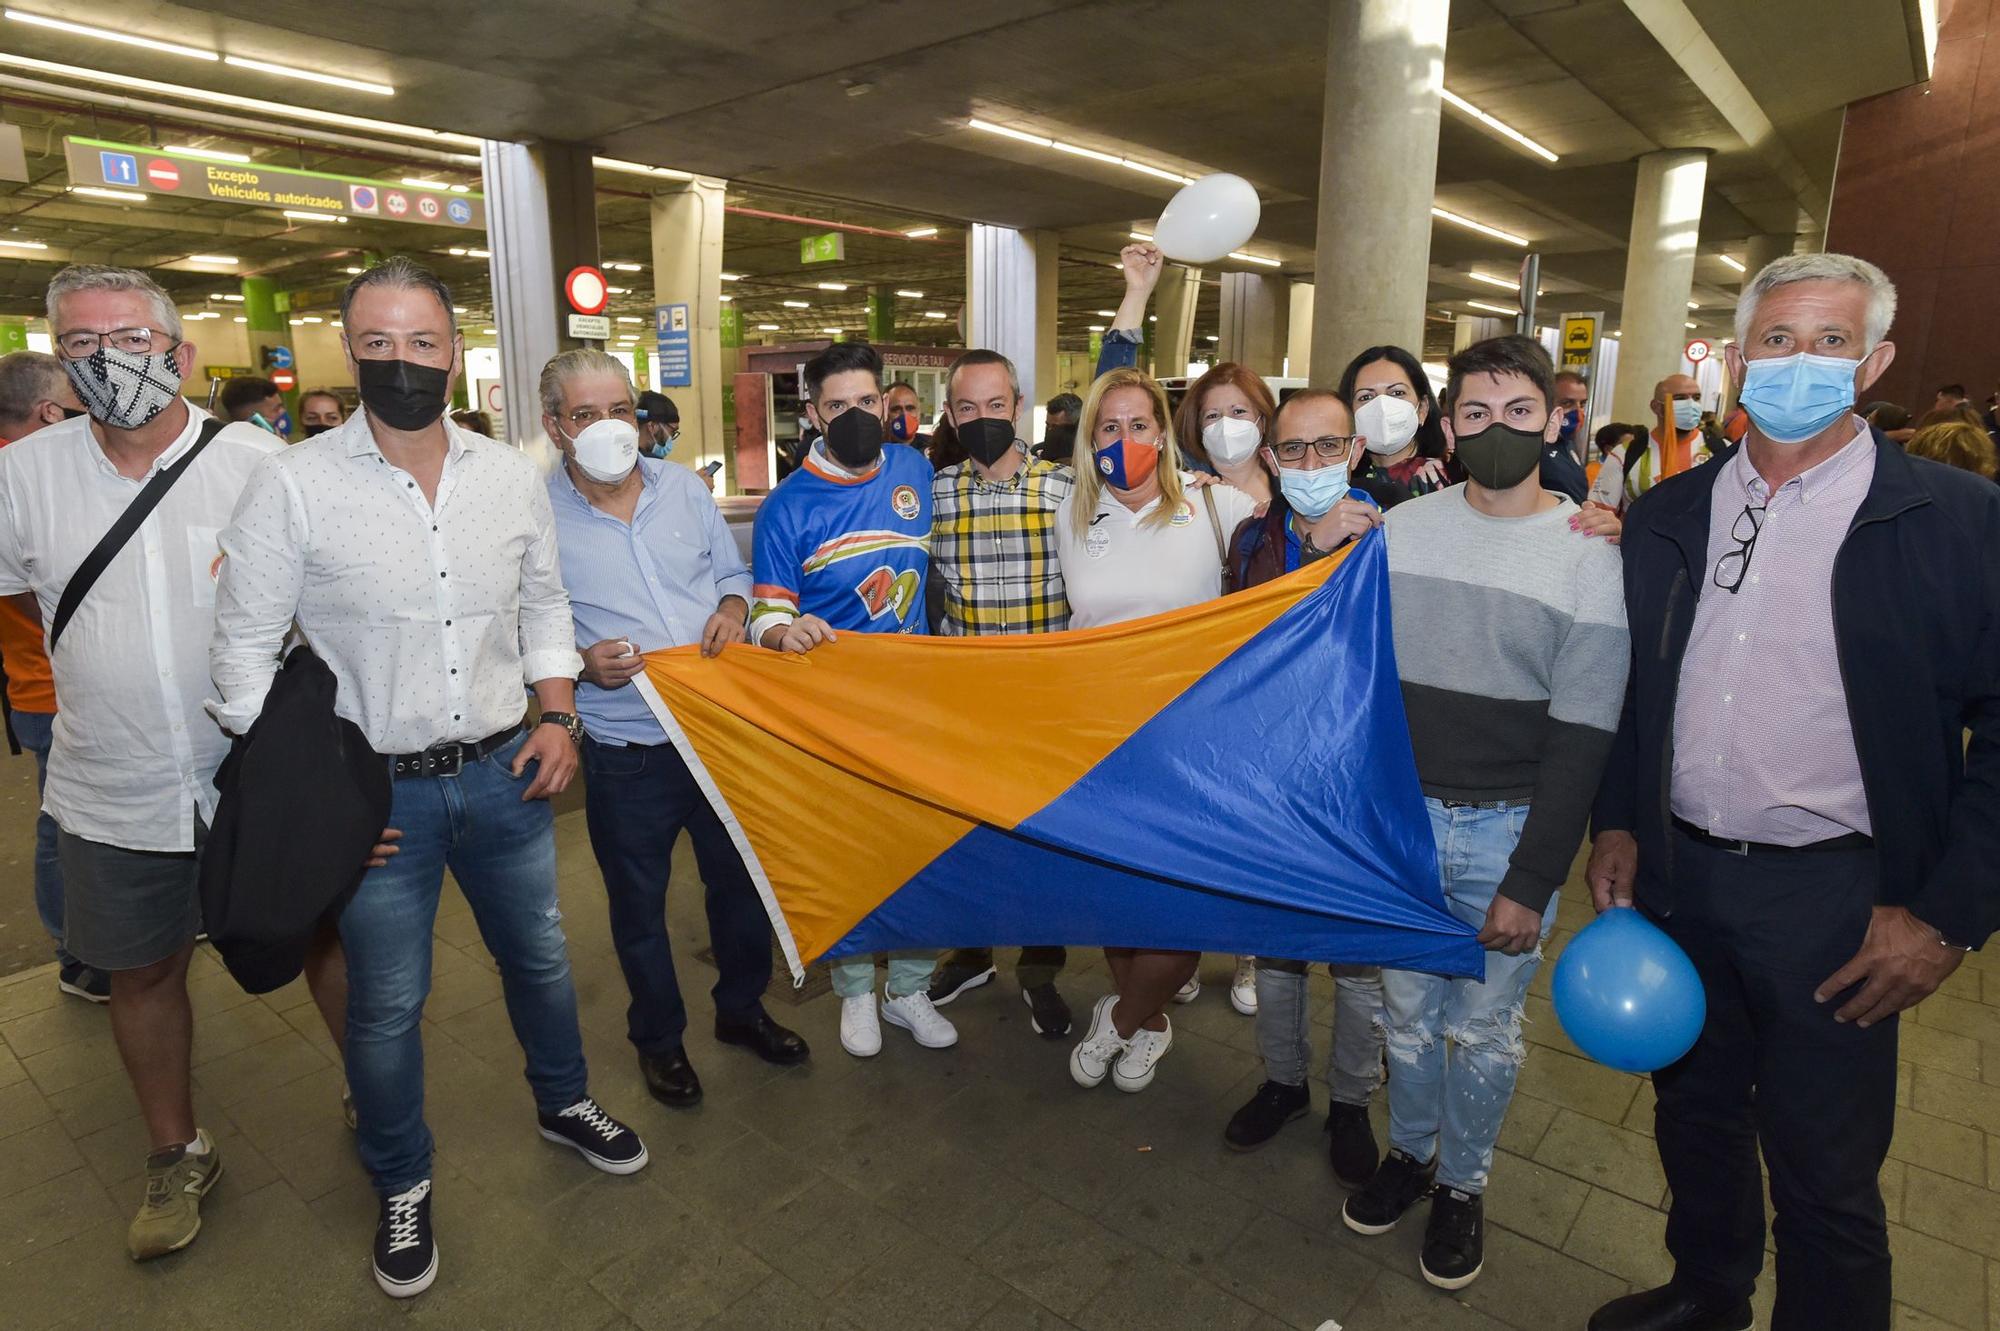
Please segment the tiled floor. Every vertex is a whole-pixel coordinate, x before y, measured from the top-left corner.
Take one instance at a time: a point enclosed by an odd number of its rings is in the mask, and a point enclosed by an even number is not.
[[[1208,958],[1209,991],[1174,1014],[1177,1042],[1154,1087],[1138,1097],[1074,1087],[1061,1045],[1033,1037],[1010,977],[951,1008],[964,1038],[952,1051],[923,1052],[893,1029],[880,1058],[863,1064],[839,1051],[832,998],[772,1009],[815,1044],[808,1067],[779,1071],[708,1039],[697,891],[679,890],[673,917],[697,1017],[689,1048],[709,1091],[698,1111],[671,1112],[646,1099],[622,1035],[624,999],[579,813],[559,819],[565,902],[596,1094],[646,1133],[654,1163],[630,1180],[601,1176],[539,1139],[490,960],[455,892],[437,926],[436,984],[426,1021],[431,1120],[439,1142],[440,1282],[409,1306],[389,1303],[366,1270],[375,1205],[338,1114],[339,1074],[313,1008],[297,985],[261,1001],[244,996],[208,955],[197,958],[197,1106],[227,1162],[194,1248],[140,1268],[122,1254],[146,1145],[100,1010],[59,996],[45,968],[0,983],[0,1324],[19,1328],[108,1327],[135,1313],[153,1328],[363,1327],[406,1317],[431,1326],[497,1328],[1148,1328],[1576,1328],[1601,1299],[1663,1277],[1663,1179],[1651,1144],[1649,1087],[1576,1057],[1548,1012],[1545,969],[1531,1006],[1533,1046],[1491,1183],[1487,1273],[1456,1298],[1433,1292],[1415,1274],[1420,1224],[1371,1241],[1345,1231],[1316,1123],[1301,1122],[1261,1153],[1237,1157],[1222,1146],[1222,1123],[1261,1079],[1250,1024],[1226,1005],[1227,958]],[[1898,1327],[2000,1330],[2000,957],[1976,957],[1904,1027],[1900,1127],[1884,1178],[1897,1260]],[[1096,964],[1062,981],[1080,1011],[1104,984]],[[1556,945],[1584,916],[1572,892]],[[1320,977],[1321,1030],[1332,996]]]

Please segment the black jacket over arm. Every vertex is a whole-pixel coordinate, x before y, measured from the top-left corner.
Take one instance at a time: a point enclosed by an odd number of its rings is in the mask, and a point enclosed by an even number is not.
[[[1880,904],[1903,906],[1954,942],[1978,946],[2000,925],[2000,486],[1970,473],[1909,456],[1876,432],[1873,481],[1835,558],[1832,579],[1834,641],[1875,841]],[[1670,796],[1674,711],[1680,671],[1698,597],[1712,590],[1707,562],[1712,491],[1728,455],[1657,484],[1630,508],[1623,531],[1624,575],[1633,660],[1623,718],[1594,809],[1594,830],[1629,830],[1639,841],[1638,896],[1652,909],[1669,914],[1674,904]]]

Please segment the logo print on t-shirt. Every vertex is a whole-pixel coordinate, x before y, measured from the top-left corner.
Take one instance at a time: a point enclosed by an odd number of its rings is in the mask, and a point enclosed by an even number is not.
[[[1184,499],[1179,505],[1170,520],[1170,525],[1174,527],[1182,527],[1188,525],[1193,519],[1193,512],[1192,505]]]
[[[1085,541],[1085,547],[1088,557],[1095,559],[1102,558],[1106,552],[1110,543],[1109,529],[1093,527],[1088,534]]]
[[[862,602],[872,620],[890,612],[900,621],[914,603],[921,591],[921,576],[914,570],[904,570],[899,573],[885,564],[877,568],[855,587],[855,592]]]
[[[899,485],[893,490],[891,498],[892,506],[898,517],[907,520],[914,519],[918,514],[920,505],[917,493],[910,485]]]

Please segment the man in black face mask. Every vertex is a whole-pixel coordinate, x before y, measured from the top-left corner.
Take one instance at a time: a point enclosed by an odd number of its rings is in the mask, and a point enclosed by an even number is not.
[[[648,1163],[645,1146],[590,1098],[575,995],[558,908],[551,797],[565,789],[579,765],[573,682],[580,668],[547,489],[534,463],[517,450],[459,429],[444,417],[462,353],[449,291],[434,274],[399,256],[355,277],[342,297],[342,320],[362,407],[340,427],[275,455],[253,475],[227,531],[209,669],[224,699],[216,714],[227,730],[243,735],[262,709],[287,631],[294,622],[338,680],[337,713],[358,725],[394,776],[390,826],[340,919],[350,978],[347,1066],[358,1117],[357,1149],[381,1199],[373,1262],[378,1286],[398,1299],[428,1289],[439,1268],[431,1226],[432,1139],[424,1120],[421,1018],[431,975],[432,932],[445,870],[450,868],[499,967],[509,1019],[522,1045],[543,1139],[573,1149],[604,1173],[632,1174]],[[524,717],[523,682],[532,687],[542,710],[531,726]]]
[[[972,350],[957,358],[946,376],[947,411],[968,459],[940,470],[932,483],[932,567],[944,585],[942,632],[947,635],[1047,632],[1067,628],[1071,613],[1055,551],[1055,512],[1074,486],[1070,467],[1031,458],[1015,427],[1022,404],[1017,369],[1007,357],[990,350]],[[1062,1039],[1071,1029],[1071,1012],[1053,982],[1067,958],[1063,947],[1023,947],[1015,970],[1036,1031],[1048,1040]],[[933,1003],[941,1006],[995,977],[991,948],[962,948],[948,956],[929,989]]]
[[[1521,1011],[1618,724],[1629,652],[1618,551],[1580,526],[1575,503],[1543,488],[1538,475],[1544,449],[1556,438],[1551,362],[1538,343],[1517,334],[1476,343],[1451,360],[1444,427],[1469,480],[1400,504],[1386,515],[1394,642],[1417,770],[1440,863],[1445,906],[1478,933],[1488,959],[1480,982],[1385,968],[1382,975],[1389,1066],[1390,1153],[1371,1181],[1344,1204],[1343,1221],[1359,1234],[1383,1234],[1426,1197],[1432,1198],[1419,1269],[1430,1284],[1456,1290],[1476,1279],[1483,1264],[1483,1194],[1524,1051]]]

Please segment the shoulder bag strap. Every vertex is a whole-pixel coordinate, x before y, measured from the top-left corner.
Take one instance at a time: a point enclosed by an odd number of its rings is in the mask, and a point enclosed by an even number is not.
[[[104,571],[166,494],[191,465],[223,426],[222,421],[212,418],[203,423],[193,446],[173,465],[156,473],[127,507],[81,563],[66,585],[57,605],[49,633],[49,653],[53,659],[57,642],[80,604]]]
[[[1203,486],[1202,492],[1218,553],[1218,559],[1226,571],[1228,563],[1227,537],[1223,531],[1220,518],[1213,494],[1213,486]]]

